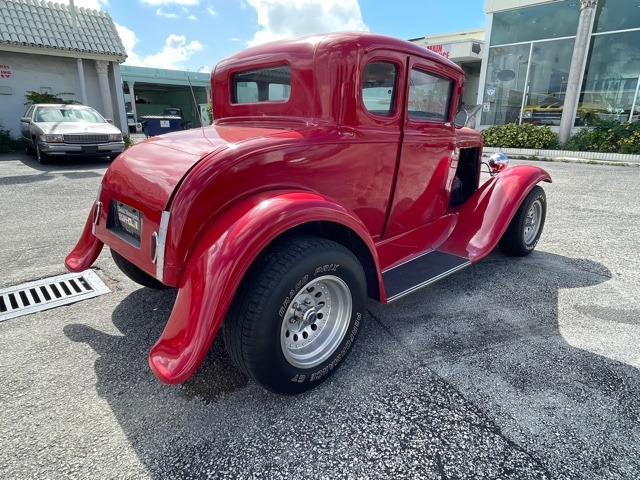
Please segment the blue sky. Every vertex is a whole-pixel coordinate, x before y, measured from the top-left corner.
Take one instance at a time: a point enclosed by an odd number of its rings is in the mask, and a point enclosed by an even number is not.
[[[406,39],[485,26],[484,0],[400,0],[396,1],[364,0],[127,0],[73,0],[76,6],[107,11],[115,22],[129,56],[124,64],[208,72],[221,59],[248,46],[274,39],[322,32],[348,30],[366,30]],[[71,0],[57,0],[69,4]]]

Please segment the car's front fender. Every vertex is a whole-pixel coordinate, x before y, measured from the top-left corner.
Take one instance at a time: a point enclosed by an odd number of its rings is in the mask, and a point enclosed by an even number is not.
[[[441,246],[435,246],[437,250],[470,259],[474,263],[488,255],[496,246],[528,193],[541,181],[551,182],[551,177],[544,169],[530,165],[522,165],[507,168],[484,183],[464,204],[457,213],[458,218],[455,227]]]
[[[292,228],[310,222],[331,222],[343,225],[359,236],[368,247],[377,265],[377,257],[374,245],[366,228],[356,216],[340,205],[320,195],[306,192],[280,192],[261,194],[244,200],[225,211],[199,240],[188,261],[171,315],[163,332],[149,353],[149,363],[156,376],[165,383],[179,383],[189,378],[199,366],[217,333],[240,282],[252,263],[268,245],[278,237]]]

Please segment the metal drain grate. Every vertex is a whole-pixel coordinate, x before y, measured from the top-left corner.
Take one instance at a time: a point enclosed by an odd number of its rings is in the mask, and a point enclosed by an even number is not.
[[[67,274],[27,283],[0,290],[0,321],[69,304],[108,293],[111,293],[109,289],[93,271],[87,270],[80,273]]]

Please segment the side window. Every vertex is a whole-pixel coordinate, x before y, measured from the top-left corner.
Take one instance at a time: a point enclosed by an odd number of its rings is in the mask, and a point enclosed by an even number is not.
[[[266,102],[285,101],[289,99],[291,92],[291,74],[289,66],[282,66],[272,67],[237,73],[232,76],[232,103],[239,104],[245,103]]]
[[[448,118],[452,92],[453,82],[449,79],[414,68],[411,72],[408,102],[408,115],[411,120],[427,120],[444,121]]]
[[[30,106],[26,112],[24,113],[23,117],[31,117],[34,109],[35,108],[34,106]]]
[[[395,94],[396,92],[396,82],[398,74],[398,67],[393,63],[378,61],[367,64],[364,70],[362,82],[362,98],[365,108],[370,112],[379,115],[389,115],[393,114]]]

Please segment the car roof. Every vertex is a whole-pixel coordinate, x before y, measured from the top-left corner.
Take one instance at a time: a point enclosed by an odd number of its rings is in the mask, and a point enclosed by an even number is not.
[[[37,107],[43,107],[60,108],[81,109],[91,109],[93,108],[85,105],[71,104],[46,104],[42,103],[44,104],[35,104],[32,106]]]
[[[367,50],[371,50],[379,48],[394,50],[428,59],[447,66],[463,74],[462,68],[450,60],[418,44],[397,38],[384,35],[366,32],[339,32],[331,33],[311,35],[280,40],[247,48],[222,60],[217,66],[215,70],[222,70],[226,67],[240,63],[249,58],[266,57],[273,55],[282,55],[283,51],[294,55],[306,52],[306,56],[318,56],[339,49],[346,53],[358,47]]]

